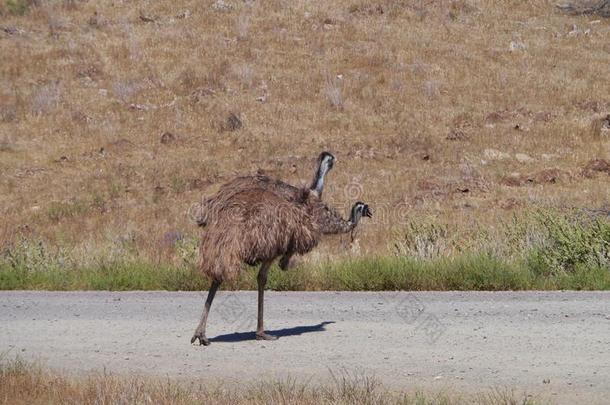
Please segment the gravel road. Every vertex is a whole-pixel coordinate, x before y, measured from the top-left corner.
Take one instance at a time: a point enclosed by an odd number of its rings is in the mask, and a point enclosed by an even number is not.
[[[221,291],[214,302],[208,325],[208,336],[213,343],[208,347],[189,345],[190,338],[198,321],[206,293],[180,292],[0,292],[0,355],[40,361],[47,366],[73,372],[104,369],[119,373],[141,373],[182,378],[202,378],[233,383],[263,379],[293,377],[327,381],[331,372],[375,376],[393,389],[447,390],[468,393],[484,391],[491,387],[525,392],[554,403],[605,403],[610,397],[610,292],[364,292],[267,292],[266,297],[266,327],[269,332],[281,336],[276,342],[252,341],[256,315],[256,293]]]

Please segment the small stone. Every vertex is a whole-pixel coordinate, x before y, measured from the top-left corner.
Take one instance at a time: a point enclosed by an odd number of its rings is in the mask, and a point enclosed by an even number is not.
[[[156,17],[148,15],[145,14],[143,10],[142,9],[139,13],[139,17],[141,21],[146,23],[155,22],[156,18]]]
[[[510,156],[508,153],[499,151],[494,149],[488,148],[489,149],[485,149],[483,153],[485,158],[491,160],[505,160],[510,158]]]
[[[520,163],[530,163],[535,161],[536,160],[526,154],[520,153],[516,153],[515,156],[516,160]]]
[[[219,11],[229,11],[233,9],[233,6],[230,4],[222,0],[217,0],[212,6],[213,9]]]
[[[458,141],[467,139],[467,137],[465,133],[461,130],[457,129],[452,129],[446,137],[447,140],[454,141]]]
[[[164,132],[162,136],[161,137],[160,142],[165,145],[172,143],[176,140],[176,138],[172,133],[168,132]]]
[[[511,41],[509,46],[509,50],[512,52],[523,50],[525,50],[527,47],[523,42],[519,41]]]
[[[22,29],[17,27],[5,27],[1,29],[7,34],[10,35],[21,35],[25,33],[26,32]]]
[[[552,154],[542,154],[541,157],[543,160],[548,161],[549,161],[557,157],[556,155]]]
[[[239,130],[243,125],[241,119],[234,113],[230,113],[228,117],[225,125],[223,125],[223,129],[231,132]]]

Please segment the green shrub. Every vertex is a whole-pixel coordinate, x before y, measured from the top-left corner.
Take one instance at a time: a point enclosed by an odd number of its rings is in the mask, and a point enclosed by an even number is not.
[[[532,247],[528,255],[528,260],[531,267],[545,274],[555,274],[559,272],[574,272],[577,266],[584,266],[604,268],[610,270],[610,222],[601,218],[592,218],[576,212],[569,215],[559,215],[555,213],[542,211],[537,213],[537,231],[540,235],[539,242]]]

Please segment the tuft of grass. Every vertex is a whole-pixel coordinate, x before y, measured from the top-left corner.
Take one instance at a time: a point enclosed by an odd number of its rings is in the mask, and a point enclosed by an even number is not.
[[[88,211],[89,207],[85,202],[78,200],[80,201],[60,202],[53,202],[49,203],[47,210],[47,215],[50,220],[55,222],[59,221],[63,219],[67,219],[78,216],[82,215]]]
[[[81,377],[69,376],[45,370],[40,366],[17,359],[10,361],[0,358],[0,403],[15,405],[38,403],[53,404],[76,403],[91,403],[110,404],[119,403],[142,404],[147,403],[181,405],[206,403],[223,404],[294,404],[298,405],[331,404],[390,404],[445,405],[477,403],[481,405],[512,404],[535,405],[535,400],[528,396],[516,394],[512,391],[497,389],[466,396],[455,392],[451,393],[393,392],[374,379],[364,376],[355,376],[345,372],[332,374],[331,383],[317,384],[291,379],[256,382],[237,386],[223,383],[211,384],[203,379],[187,382],[169,379],[164,380],[142,376],[121,376],[108,373],[92,373]]]

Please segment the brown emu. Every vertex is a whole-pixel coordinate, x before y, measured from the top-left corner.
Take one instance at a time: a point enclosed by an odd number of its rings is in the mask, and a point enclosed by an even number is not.
[[[354,229],[362,216],[372,217],[371,212],[366,204],[359,202],[353,205],[349,220],[344,220],[321,201],[315,192],[303,190],[300,199],[296,202],[290,202],[272,191],[261,189],[251,189],[237,192],[230,198],[209,224],[202,236],[198,266],[200,271],[212,280],[200,322],[190,342],[198,340],[201,345],[209,345],[205,332],[208,314],[216,292],[222,282],[234,279],[243,270],[243,264],[254,265],[261,264],[257,279],[258,287],[258,320],[256,334],[256,340],[274,340],[278,338],[264,333],[263,318],[264,289],[266,284],[269,267],[275,259],[290,252],[301,254],[311,251],[317,244],[322,234],[344,233]]]
[[[206,200],[202,205],[197,220],[199,226],[204,227],[216,217],[224,209],[228,206],[230,201],[237,193],[248,190],[261,189],[270,191],[275,193],[289,202],[296,202],[302,198],[304,189],[296,187],[282,181],[261,174],[257,174],[253,176],[244,176],[238,177],[223,185],[216,194]],[[331,153],[324,151],[318,156],[317,163],[317,167],[312,181],[309,187],[309,191],[321,198],[327,173],[332,169],[336,159]],[[280,259],[279,266],[282,270],[287,269],[291,258],[295,252],[289,251]]]

